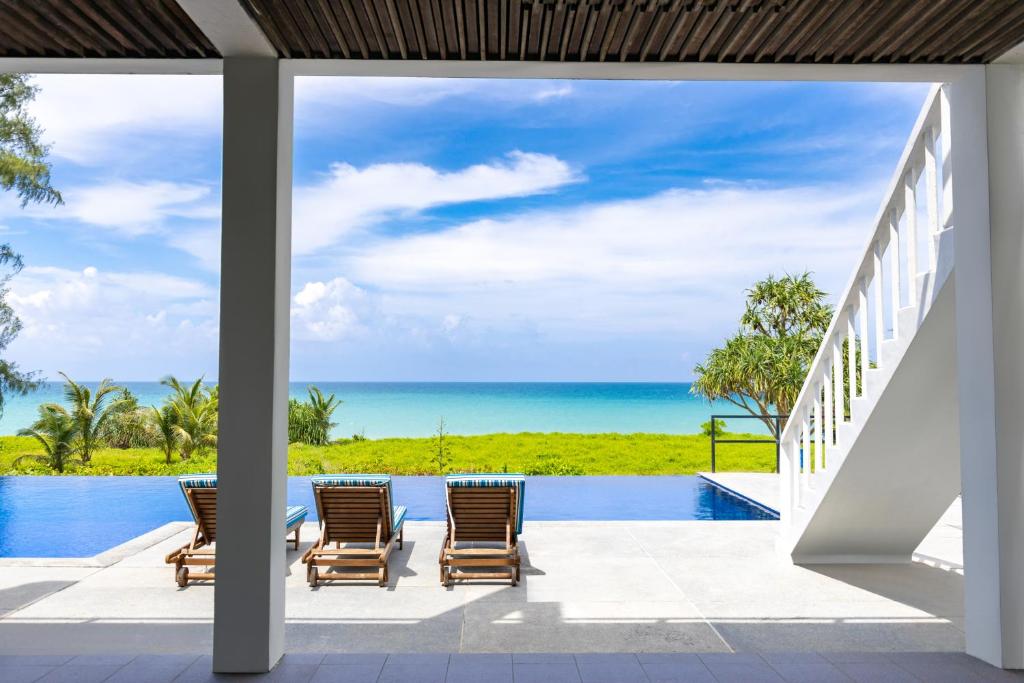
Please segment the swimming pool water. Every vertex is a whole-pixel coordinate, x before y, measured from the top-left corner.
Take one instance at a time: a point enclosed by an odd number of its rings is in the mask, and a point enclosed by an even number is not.
[[[90,557],[171,521],[192,520],[174,477],[25,477],[0,476],[0,557]],[[775,520],[777,516],[696,476],[586,476],[582,477],[528,477],[525,499],[527,521],[580,520]],[[409,520],[444,520],[443,480],[439,477],[398,477],[392,478],[395,502],[407,506]],[[308,477],[288,477],[288,504],[306,504],[315,520],[315,507]]]

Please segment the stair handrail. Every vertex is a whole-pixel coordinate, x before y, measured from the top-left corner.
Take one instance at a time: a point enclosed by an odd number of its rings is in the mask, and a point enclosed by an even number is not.
[[[844,398],[837,396],[834,404],[831,398],[832,383],[838,388],[843,387],[842,380],[830,379],[826,388],[826,371],[846,363],[844,376],[856,377],[856,367],[851,371],[848,360],[855,358],[863,370],[868,368],[867,349],[867,286],[877,272],[882,273],[881,256],[894,236],[897,240],[895,249],[889,251],[895,267],[889,269],[892,318],[895,329],[900,299],[900,271],[899,224],[909,200],[915,204],[907,219],[911,229],[907,243],[907,260],[908,291],[912,304],[915,296],[917,207],[919,201],[916,190],[921,173],[926,173],[925,190],[928,220],[928,271],[935,271],[937,264],[935,240],[945,227],[939,215],[939,198],[945,174],[937,166],[937,148],[944,131],[942,85],[935,85],[928,94],[890,181],[863,252],[842,295],[794,404],[780,440],[794,481],[801,469],[805,484],[811,468],[810,425],[822,422],[822,393],[838,415]],[[875,318],[876,356],[880,351],[883,336],[882,287],[875,287]],[[842,341],[847,338],[860,345],[860,353],[842,354]],[[855,337],[851,317],[860,314],[860,334]],[[820,457],[822,438],[820,432],[815,435],[815,458]],[[854,387],[850,387],[850,404],[855,394]],[[845,358],[835,359],[837,349]],[[807,454],[798,460],[797,451]],[[799,495],[790,499],[795,503]]]

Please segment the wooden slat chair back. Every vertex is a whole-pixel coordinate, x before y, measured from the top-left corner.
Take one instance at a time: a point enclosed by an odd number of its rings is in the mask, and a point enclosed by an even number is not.
[[[191,541],[164,557],[166,564],[175,564],[175,580],[180,587],[185,587],[190,581],[215,580],[213,569],[216,563],[215,545],[217,537],[217,480],[215,475],[190,475],[179,478],[179,484],[195,522]],[[289,506],[286,511],[286,535],[294,534],[292,541],[294,549],[299,550],[300,532],[308,511],[304,506]],[[191,571],[190,567],[202,567],[204,571]]]
[[[478,579],[483,580],[508,580],[514,587],[520,579],[520,557],[518,547],[518,538],[522,523],[522,496],[525,480],[521,475],[502,475],[458,475],[446,479],[447,531],[439,558],[441,583],[447,587],[454,581]]]
[[[392,506],[390,478],[385,475],[340,475],[313,478],[313,489],[321,531],[319,539],[303,556],[303,562],[307,564],[307,578],[311,587],[316,587],[321,581],[374,580],[383,588],[389,580],[388,561],[395,544],[401,549],[403,545],[403,527],[405,508]]]

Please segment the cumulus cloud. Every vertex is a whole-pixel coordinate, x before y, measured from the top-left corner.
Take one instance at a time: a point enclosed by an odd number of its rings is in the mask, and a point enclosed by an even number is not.
[[[564,161],[550,155],[512,150],[504,159],[448,172],[417,163],[381,163],[359,168],[343,163],[334,164],[326,177],[320,183],[294,188],[293,249],[297,255],[307,254],[333,244],[346,235],[396,214],[421,211],[436,206],[476,201],[525,196],[552,191],[561,186],[581,180],[581,176]]]
[[[363,320],[371,306],[367,293],[343,277],[338,277],[328,281],[309,281],[294,295],[291,309],[292,335],[296,340],[334,341],[366,331]]]
[[[9,300],[25,327],[11,349],[25,367],[42,368],[49,374],[61,369],[92,378],[96,372],[124,377],[136,368],[150,368],[144,373],[136,376],[151,377],[154,359],[167,358],[168,366],[161,372],[174,370],[174,363],[183,359],[202,365],[196,371],[215,370],[217,330],[217,295],[215,289],[198,281],[157,272],[127,272],[109,271],[90,266],[79,270],[51,267],[28,267],[12,280]]]

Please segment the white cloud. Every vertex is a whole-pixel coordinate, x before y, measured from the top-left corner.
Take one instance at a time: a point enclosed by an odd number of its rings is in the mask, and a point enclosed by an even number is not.
[[[202,267],[213,272],[220,272],[221,231],[219,227],[214,227],[187,231],[177,231],[167,237],[168,243],[172,246],[194,256]]]
[[[565,162],[550,155],[513,151],[503,160],[471,166],[447,173],[419,163],[381,163],[360,169],[348,164],[334,164],[323,182],[295,189],[293,220],[293,250],[298,255],[307,254],[332,244],[353,231],[381,220],[393,213],[422,211],[431,207],[474,201],[526,196],[546,192],[579,180],[580,176]]]
[[[363,320],[371,306],[367,293],[344,278],[338,277],[326,282],[319,281],[307,282],[293,298],[293,304],[291,308],[292,334],[294,338],[300,340],[333,341],[365,331]]]
[[[33,80],[41,89],[29,110],[44,129],[44,139],[53,143],[52,153],[80,164],[97,165],[124,153],[125,136],[140,132],[160,132],[170,135],[218,135],[220,130],[222,93],[220,76],[148,75],[92,75],[40,74]]]
[[[671,190],[645,198],[534,212],[465,224],[440,232],[383,240],[358,252],[346,267],[354,280],[387,296],[390,315],[471,316],[476,322],[494,327],[520,326],[529,320],[546,332],[596,330],[635,333],[645,330],[700,330],[734,324],[745,287],[769,273],[816,271],[821,285],[834,292],[843,285],[878,196],[856,188],[812,187],[777,189],[718,184],[699,190]]]
[[[219,216],[219,207],[211,203],[202,204],[196,203],[210,197],[210,188],[202,185],[154,181],[140,182],[115,181],[108,183],[69,189],[65,194],[65,205],[54,210],[48,207],[35,207],[30,211],[33,215],[51,218],[69,217],[84,223],[114,230],[129,237],[159,231],[165,220],[172,217],[189,218],[207,218]]]

